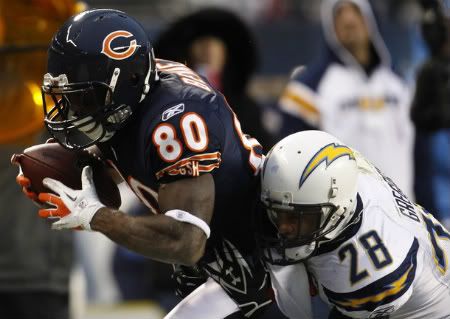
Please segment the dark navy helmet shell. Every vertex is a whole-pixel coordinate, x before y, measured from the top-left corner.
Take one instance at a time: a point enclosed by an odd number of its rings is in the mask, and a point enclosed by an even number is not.
[[[109,9],[98,9],[83,12],[69,19],[54,36],[48,52],[48,73],[44,76],[43,91],[43,99],[46,125],[52,135],[65,147],[77,149],[108,140],[114,133],[124,125],[140,102],[144,99],[156,77],[156,72],[152,46],[144,29],[136,20],[121,11]],[[46,104],[46,96],[51,96],[55,105],[49,109]]]

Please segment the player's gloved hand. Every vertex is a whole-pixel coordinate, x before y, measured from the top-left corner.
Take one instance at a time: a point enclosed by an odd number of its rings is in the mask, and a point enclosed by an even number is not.
[[[180,265],[173,265],[174,271],[171,277],[175,282],[175,292],[178,297],[184,298],[201,285],[207,280],[207,274],[201,269],[197,267],[191,267]]]
[[[82,179],[82,190],[74,190],[70,188],[58,181],[50,178],[44,178],[43,184],[59,196],[49,193],[41,193],[38,197],[40,201],[51,205],[55,208],[40,209],[39,214],[42,218],[53,217],[60,217],[60,220],[52,223],[52,229],[67,229],[80,228],[86,230],[91,230],[90,223],[93,217],[99,209],[105,207],[100,201],[97,194],[93,180],[92,169],[89,165],[83,168],[81,179]]]
[[[38,201],[38,194],[30,190],[31,183],[30,179],[29,179],[23,175],[21,171],[20,171],[16,178],[16,182],[22,187],[22,192],[29,198],[35,202]]]
[[[14,154],[11,159],[11,163],[19,167],[19,172],[17,176],[16,175],[16,180],[17,184],[22,187],[22,192],[30,199],[39,207],[43,207],[44,205],[45,204],[38,200],[38,194],[32,191],[30,187],[31,187],[31,180],[25,176],[24,176],[19,162],[17,158],[16,154]],[[45,143],[56,143],[56,140],[53,138],[48,138]]]
[[[30,187],[31,187],[31,183],[30,179],[24,176],[20,166],[15,157],[11,158],[11,162],[19,167],[19,172],[17,176],[16,177],[16,181],[22,189],[22,192],[30,199],[39,207],[43,207],[43,203],[39,201],[38,196],[38,194],[32,191]]]

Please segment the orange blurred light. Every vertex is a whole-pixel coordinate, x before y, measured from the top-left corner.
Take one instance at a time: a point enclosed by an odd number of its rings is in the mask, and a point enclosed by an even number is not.
[[[43,105],[40,87],[46,66],[46,51],[53,35],[63,22],[73,15],[87,9],[86,4],[69,0],[0,0],[0,47],[8,49],[0,52],[0,144],[13,142],[40,131],[43,127]]]

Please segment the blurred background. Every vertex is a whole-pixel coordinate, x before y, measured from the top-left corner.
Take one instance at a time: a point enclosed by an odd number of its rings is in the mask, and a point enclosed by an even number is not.
[[[284,125],[284,114],[278,107],[278,101],[294,70],[310,65],[323,50],[323,39],[320,9],[321,1],[303,0],[94,0],[81,2],[66,0],[0,0],[0,139],[2,162],[8,163],[11,145],[22,147],[41,141],[43,112],[39,86],[45,69],[47,45],[58,26],[71,15],[89,8],[115,8],[126,12],[144,25],[155,48],[156,57],[180,60],[202,73],[201,63],[191,61],[197,49],[201,52],[203,43],[187,48],[195,40],[194,33],[221,38],[224,43],[208,42],[206,56],[211,55],[225,45],[229,57],[208,58],[213,61],[205,75],[224,92],[241,120],[244,130],[257,137],[267,150],[281,137],[280,127]],[[103,236],[95,233],[73,232],[73,261],[64,266],[69,274],[67,285],[70,318],[160,318],[179,301],[175,295],[170,280],[171,268],[148,260],[116,246]],[[382,36],[391,54],[394,69],[414,95],[418,71],[423,63],[433,55],[423,36],[423,26],[426,10],[434,5],[434,1],[404,0],[376,0],[370,1]],[[0,232],[0,241],[9,241],[9,246],[0,246],[0,274],[7,263],[1,261],[12,258],[5,251],[17,250],[20,254],[20,246],[14,246],[18,236],[33,241],[34,232],[26,233],[17,221],[8,217],[12,214],[26,214],[29,220],[22,223],[41,223],[32,207],[26,212],[17,211],[10,196],[7,209],[0,199],[0,228],[17,224],[17,230],[12,240],[7,233]],[[443,124],[444,135],[442,143],[445,147],[436,156],[444,159],[441,174],[445,198],[450,198],[449,127],[448,122]],[[123,209],[134,214],[146,213],[125,186],[121,188],[125,199]],[[5,164],[0,175],[0,186],[19,190],[11,176],[3,173],[9,166]],[[22,286],[4,285],[0,276],[0,293],[30,289],[34,291],[42,288]],[[182,24],[184,18],[202,9],[211,10],[199,18],[199,22]],[[217,23],[215,8],[225,10],[233,15],[227,22]],[[237,65],[239,70],[228,78],[215,81],[214,70],[223,75]],[[437,217],[444,221],[450,213],[447,201]],[[424,203],[438,196],[437,192],[416,197]],[[242,22],[248,30],[248,35],[233,27]],[[71,242],[51,238],[68,250]],[[45,251],[49,241],[44,241],[38,249]],[[430,146],[429,131],[422,143]],[[450,89],[448,85],[442,89],[447,96]],[[448,11],[448,1],[442,1],[443,7]],[[22,279],[27,277],[25,268],[23,274],[17,276]],[[239,83],[238,89],[229,83]],[[41,224],[35,227],[49,227]]]

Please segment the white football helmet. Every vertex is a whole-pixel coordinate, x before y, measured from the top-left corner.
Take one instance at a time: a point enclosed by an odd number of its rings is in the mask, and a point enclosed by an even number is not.
[[[268,261],[275,264],[290,264],[299,262],[312,256],[321,242],[331,240],[337,237],[348,224],[356,208],[358,169],[353,150],[346,146],[333,136],[321,131],[303,131],[291,135],[278,142],[267,155],[261,175],[261,199],[270,220],[277,229],[276,235],[271,237],[266,235],[259,236],[263,247],[263,257]]]

